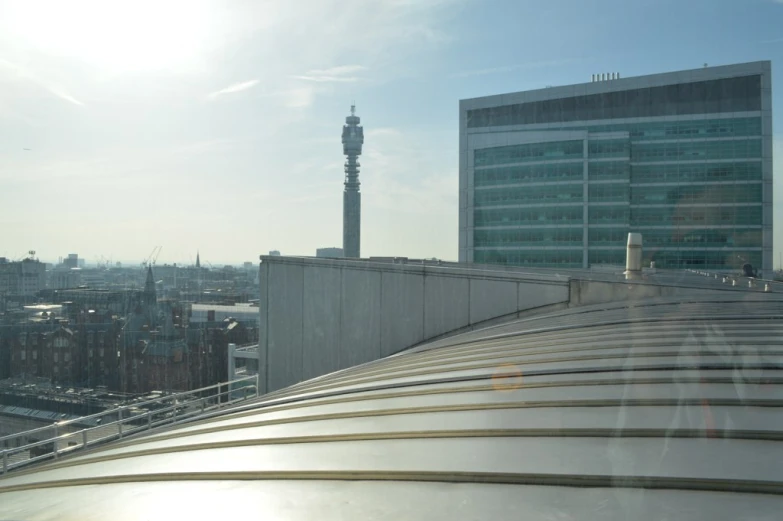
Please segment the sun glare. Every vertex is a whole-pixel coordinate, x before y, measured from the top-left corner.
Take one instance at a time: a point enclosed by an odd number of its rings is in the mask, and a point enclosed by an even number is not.
[[[78,59],[100,67],[117,71],[139,71],[172,68],[186,68],[194,63],[205,47],[210,35],[210,9],[205,2],[197,0],[167,0],[162,2],[151,0],[117,1],[112,0],[54,0],[43,2],[29,1],[16,4],[10,16],[10,28],[27,43],[47,53]]]

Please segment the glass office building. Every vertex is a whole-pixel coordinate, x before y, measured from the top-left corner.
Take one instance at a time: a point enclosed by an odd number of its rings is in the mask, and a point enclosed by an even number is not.
[[[657,267],[735,270],[747,262],[764,271],[772,270],[772,150],[771,63],[765,61],[622,79],[599,79],[588,83],[465,100],[460,101],[460,261],[543,267],[583,267],[625,263],[625,242],[629,231],[643,233],[645,266],[654,260]]]

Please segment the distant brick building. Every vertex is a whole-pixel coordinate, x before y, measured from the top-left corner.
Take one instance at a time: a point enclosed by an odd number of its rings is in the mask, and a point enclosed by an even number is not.
[[[9,371],[1,377],[46,377],[56,384],[81,387],[93,387],[100,386],[115,387],[118,380],[116,338],[118,329],[117,324],[85,324],[80,326],[41,324],[29,325],[25,324],[5,328],[0,338],[0,353],[7,352]]]
[[[158,300],[150,268],[144,291],[113,291],[73,290],[58,293],[63,305],[64,316],[33,320],[23,313],[5,315],[0,325],[0,379],[12,377],[44,377],[56,385],[85,388],[104,386],[109,390],[132,394],[146,393],[153,390],[174,391],[203,387],[227,380],[228,343],[241,345],[257,341],[258,330],[256,321],[248,322],[229,317],[224,320],[187,324],[187,311],[178,302]],[[128,313],[118,317],[117,311],[133,305]]]
[[[192,324],[188,332],[188,343],[191,355],[191,376],[194,388],[201,387],[228,380],[228,344],[244,345],[258,341],[258,330],[256,321],[250,324],[231,318],[227,318],[219,322],[205,322]]]
[[[174,323],[174,318],[181,312],[169,302],[158,302],[152,270],[150,265],[141,300],[134,310],[127,316],[120,335],[119,364],[119,391],[127,393],[144,393],[155,390],[172,391],[190,389],[189,351],[184,330]]]

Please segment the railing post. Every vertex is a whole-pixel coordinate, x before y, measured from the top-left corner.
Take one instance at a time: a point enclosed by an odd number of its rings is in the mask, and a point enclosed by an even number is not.
[[[148,425],[147,426],[149,431],[151,429],[152,419],[152,411],[150,410],[148,410],[147,417],[147,421]]]
[[[83,448],[86,448],[88,444],[87,435],[87,429],[83,429],[82,432],[82,438]]]
[[[122,429],[122,422],[123,416],[122,411],[122,407],[119,407],[118,410],[118,424],[117,422],[118,428],[118,438],[122,438],[123,434]]]
[[[172,423],[176,423],[177,409],[176,402],[173,409],[172,419]]]
[[[54,458],[57,459],[58,457],[58,438],[59,434],[58,431],[58,425],[56,422],[53,426],[54,433],[53,446],[53,450]]]
[[[219,383],[217,385],[217,408],[220,409],[221,407],[221,393],[222,385],[223,384]]]
[[[3,449],[2,460],[2,469],[4,475],[7,472],[8,466],[8,450]]]
[[[260,395],[260,389],[261,375],[259,371],[256,375],[256,397],[259,397]]]

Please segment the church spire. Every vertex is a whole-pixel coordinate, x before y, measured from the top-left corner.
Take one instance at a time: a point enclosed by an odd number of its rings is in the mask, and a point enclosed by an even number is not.
[[[197,250],[197,255],[195,267],[198,268],[200,268],[200,256],[198,251]]]
[[[157,301],[155,285],[152,269],[152,265],[148,266],[148,267],[144,290],[144,297],[145,303],[150,304],[155,304]]]

